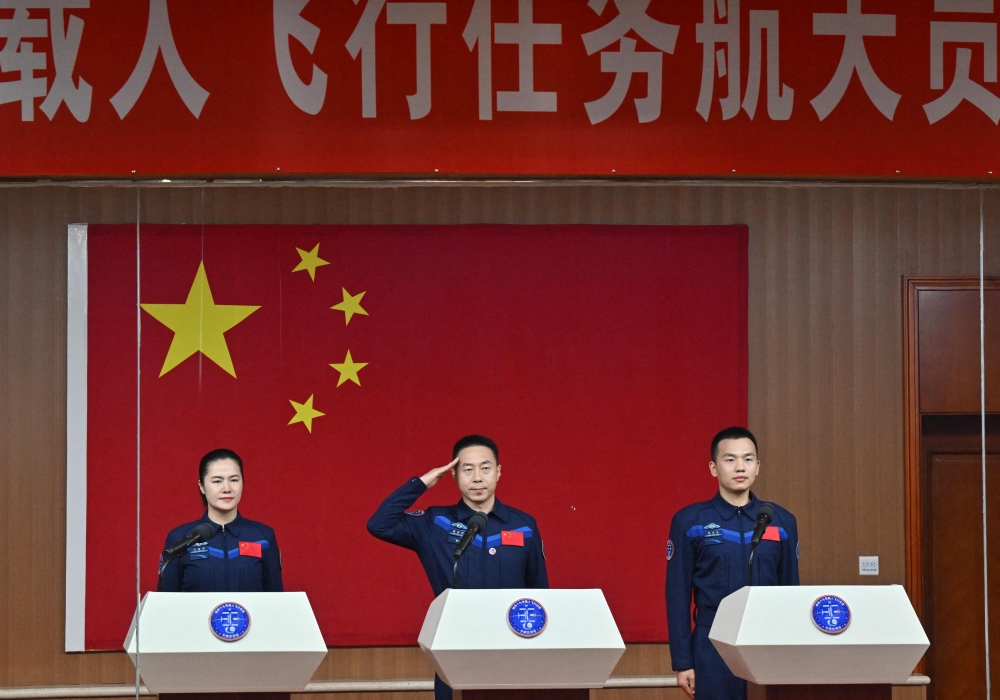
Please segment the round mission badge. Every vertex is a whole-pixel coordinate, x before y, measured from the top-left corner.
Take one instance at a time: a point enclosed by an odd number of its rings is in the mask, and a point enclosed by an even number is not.
[[[248,612],[240,603],[226,602],[215,607],[210,616],[210,629],[216,637],[224,641],[231,642],[241,639],[248,633],[250,626],[250,617]]]
[[[815,600],[812,607],[812,619],[817,628],[828,634],[839,634],[848,628],[851,622],[851,611],[845,600],[836,595],[824,595]]]
[[[528,598],[524,598],[516,601],[509,607],[507,615],[508,624],[512,631],[519,636],[529,638],[539,635],[545,628],[547,623],[547,615],[545,609],[538,601]]]

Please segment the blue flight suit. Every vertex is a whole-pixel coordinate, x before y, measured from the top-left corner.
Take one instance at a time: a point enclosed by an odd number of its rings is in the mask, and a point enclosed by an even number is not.
[[[711,500],[690,505],[675,514],[671,523],[667,552],[666,598],[672,667],[675,671],[695,669],[695,691],[697,700],[743,700],[747,694],[746,682],[734,676],[709,640],[708,635],[721,599],[745,586],[747,582],[750,545],[760,502],[751,492],[750,502],[744,507],[733,506],[718,493]],[[772,537],[777,533],[780,541],[761,540],[754,554],[754,585],[798,585],[798,537],[795,516],[774,504],[775,515],[765,536]],[[695,626],[692,632],[691,608],[692,594],[695,606],[694,616]]]
[[[387,497],[368,521],[368,532],[381,540],[413,550],[417,553],[436,597],[451,586],[455,548],[466,528],[465,524],[475,511],[462,500],[452,506],[432,506],[425,510],[407,511],[427,489],[420,477],[413,477]],[[549,588],[541,538],[535,519],[526,513],[503,504],[497,498],[487,520],[485,546],[482,535],[478,535],[459,562],[457,588],[475,589],[516,588]],[[435,700],[452,700],[451,688],[435,675]],[[520,532],[523,537],[523,546],[502,545],[502,531]]]
[[[282,592],[283,588],[280,554],[273,529],[266,525],[245,518],[240,514],[231,522],[223,526],[212,522],[206,513],[202,518],[171,530],[166,539],[165,549],[180,540],[199,524],[208,523],[215,531],[208,541],[192,544],[180,556],[166,564],[158,583],[158,590],[168,592]],[[240,542],[259,543],[261,553],[260,558],[248,552],[241,553]]]

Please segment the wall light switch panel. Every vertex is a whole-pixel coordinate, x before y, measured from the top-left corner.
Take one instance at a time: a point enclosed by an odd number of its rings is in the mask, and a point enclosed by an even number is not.
[[[875,576],[879,575],[879,560],[878,556],[859,556],[859,575],[868,576]]]

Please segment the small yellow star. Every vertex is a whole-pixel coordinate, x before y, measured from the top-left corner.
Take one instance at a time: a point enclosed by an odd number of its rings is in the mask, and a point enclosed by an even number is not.
[[[358,375],[359,370],[366,366],[369,363],[357,363],[353,361],[350,351],[348,349],[344,362],[340,364],[336,363],[329,365],[340,373],[340,377],[337,385],[338,387],[349,380],[360,386]]]
[[[293,270],[292,272],[306,270],[309,274],[311,279],[315,282],[315,272],[317,267],[330,264],[329,262],[322,259],[318,256],[319,244],[318,242],[315,247],[310,251],[305,251],[299,248],[295,248],[300,255],[301,261]]]
[[[330,309],[343,311],[345,314],[345,325],[349,324],[351,319],[354,314],[365,315],[369,315],[367,311],[362,308],[360,304],[361,300],[366,292],[362,292],[354,296],[350,295],[346,289],[342,288],[343,298],[342,302],[332,307]]]
[[[325,415],[324,413],[314,409],[313,404],[314,395],[311,395],[305,402],[301,404],[291,400],[289,401],[296,413],[293,418],[289,421],[288,425],[300,422],[304,424],[310,434],[312,430],[312,420]]]

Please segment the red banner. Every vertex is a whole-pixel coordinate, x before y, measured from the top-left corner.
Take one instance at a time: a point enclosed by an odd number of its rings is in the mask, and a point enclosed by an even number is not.
[[[997,24],[993,0],[700,0],[455,0],[432,2],[265,0],[101,0],[1,0],[0,10],[0,121],[4,134],[0,170],[2,176],[212,176],[409,175],[437,177],[481,175],[598,176],[832,176],[992,178],[998,145]]]
[[[603,588],[626,641],[663,641],[667,635],[663,589],[668,516],[689,502],[710,497],[716,487],[707,469],[711,436],[721,427],[745,422],[747,407],[747,229],[742,226],[703,228],[546,226],[384,227],[144,226],[141,232],[141,542],[142,591],[155,589],[158,557],[169,529],[202,516],[197,480],[198,460],[208,450],[225,446],[242,455],[246,469],[241,514],[275,527],[286,590],[306,590],[329,645],[414,644],[432,592],[415,554],[371,537],[365,523],[381,501],[409,478],[450,461],[453,441],[475,431],[497,439],[503,471],[497,497],[537,517],[552,587]],[[86,648],[118,648],[125,636],[134,607],[137,430],[136,229],[129,226],[91,226],[88,233],[86,551],[73,553],[86,562]],[[415,505],[455,503],[460,494],[446,477]]]

